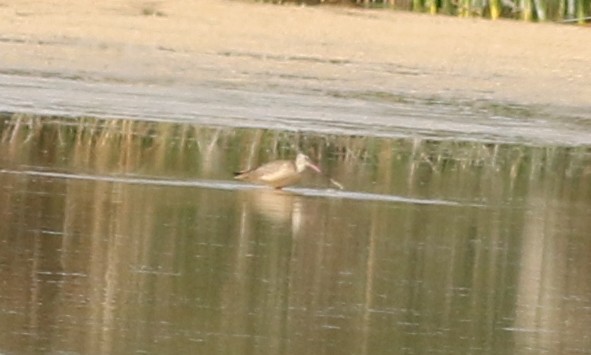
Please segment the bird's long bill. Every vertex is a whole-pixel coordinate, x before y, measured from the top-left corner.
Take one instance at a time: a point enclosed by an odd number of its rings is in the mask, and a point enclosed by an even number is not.
[[[318,173],[322,173],[321,169],[317,166],[311,163],[307,163],[307,166],[312,169]]]

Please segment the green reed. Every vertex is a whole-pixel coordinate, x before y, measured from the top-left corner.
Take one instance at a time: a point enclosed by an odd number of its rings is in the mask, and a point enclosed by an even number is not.
[[[398,1],[392,0],[298,0],[276,1],[272,0],[267,2],[277,3],[294,2],[312,5],[328,3],[352,4],[369,8],[387,8],[399,10],[418,12],[426,12],[432,14],[443,14],[462,17],[480,17],[493,19],[502,18],[510,18],[528,21],[551,21],[582,24],[591,20],[591,0],[459,0],[455,1],[449,0],[402,0]]]

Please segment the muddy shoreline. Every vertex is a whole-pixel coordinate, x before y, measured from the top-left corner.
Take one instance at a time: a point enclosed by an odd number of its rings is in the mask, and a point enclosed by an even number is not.
[[[255,87],[270,91],[288,91],[293,87],[311,91],[349,91],[353,88],[367,92],[382,92],[410,97],[500,101],[528,105],[589,108],[591,95],[590,46],[586,45],[590,33],[588,28],[553,24],[540,24],[455,18],[342,7],[299,7],[228,1],[166,1],[152,2],[130,1],[30,1],[6,0],[0,7],[0,74],[40,77],[58,77],[84,81],[153,84],[175,86],[210,83],[215,86]]]

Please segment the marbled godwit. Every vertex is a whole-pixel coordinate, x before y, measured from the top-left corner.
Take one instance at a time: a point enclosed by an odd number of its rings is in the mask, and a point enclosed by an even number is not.
[[[306,168],[310,168],[319,173],[322,173],[319,167],[312,163],[309,157],[299,152],[295,161],[285,160],[278,160],[267,163],[259,167],[238,172],[235,173],[235,179],[264,184],[272,187],[276,189],[280,189],[286,186],[292,185],[298,182]]]

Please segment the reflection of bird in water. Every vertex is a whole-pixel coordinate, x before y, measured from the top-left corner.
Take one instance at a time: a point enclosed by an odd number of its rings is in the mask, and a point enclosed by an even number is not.
[[[322,173],[319,167],[312,163],[309,157],[299,152],[295,161],[285,160],[278,160],[267,163],[257,168],[249,169],[235,173],[235,179],[268,185],[276,189],[280,189],[286,186],[292,185],[298,182],[306,168],[310,168],[319,173]]]
[[[302,197],[296,194],[282,190],[266,189],[255,189],[241,192],[242,197],[249,202],[248,206],[268,220],[276,224],[282,224],[288,222],[299,224],[292,227],[298,228],[301,219],[302,207]]]

